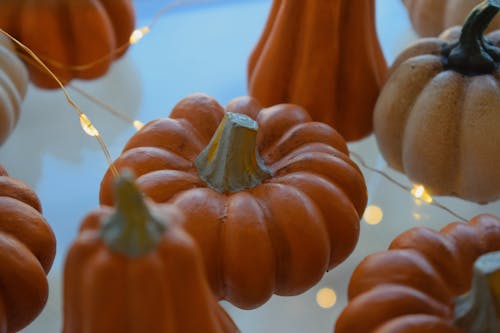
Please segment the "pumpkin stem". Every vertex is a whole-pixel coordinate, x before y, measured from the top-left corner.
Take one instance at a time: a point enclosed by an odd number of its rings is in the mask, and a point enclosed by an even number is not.
[[[458,42],[447,46],[443,49],[443,63],[445,68],[454,70],[466,75],[478,75],[492,73],[498,66],[498,62],[500,59],[500,49],[487,40],[483,35],[484,31],[500,9],[500,3],[496,0],[485,0],[476,6],[469,14],[463,26],[460,38]]]
[[[480,257],[476,262],[474,266],[474,274],[472,280],[472,286],[469,292],[457,298],[455,302],[455,325],[470,333],[496,333],[500,332],[500,251],[486,254]]]
[[[166,227],[165,223],[155,217],[146,203],[143,193],[138,188],[130,171],[125,171],[116,179],[114,190],[116,204],[114,213],[107,218],[102,224],[101,229],[101,235],[105,243],[114,251],[132,257],[140,256],[148,253],[154,249],[161,238]]]
[[[198,156],[195,161],[195,165],[198,171],[199,176],[213,189],[222,193],[231,192],[235,192],[254,187],[270,176],[270,172],[263,163],[256,148],[256,142],[258,126],[256,121],[245,115],[237,113],[227,112],[216,131],[210,142]]]

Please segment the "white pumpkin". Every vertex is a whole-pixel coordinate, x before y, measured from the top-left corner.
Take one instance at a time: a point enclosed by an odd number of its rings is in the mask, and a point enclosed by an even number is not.
[[[8,38],[0,33],[0,145],[3,143],[15,127],[19,118],[21,108],[21,104],[25,96],[28,83],[28,74],[24,65],[16,55],[14,47]]]

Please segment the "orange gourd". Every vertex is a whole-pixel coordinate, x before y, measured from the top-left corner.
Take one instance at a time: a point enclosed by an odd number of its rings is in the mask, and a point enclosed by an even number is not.
[[[51,267],[55,255],[56,241],[51,228],[42,215],[40,202],[36,194],[25,184],[8,176],[4,168],[0,166],[0,321],[0,333],[12,333],[17,332],[25,327],[35,319],[44,307],[48,296],[48,282],[46,276]]]
[[[14,47],[8,39],[0,34],[0,145],[4,142],[16,126],[21,109],[21,104],[26,93],[28,82],[28,75],[25,67],[15,54]]]
[[[469,13],[482,0],[402,0],[407,9],[412,26],[419,35],[425,37],[437,36],[443,31],[451,27],[462,24]],[[500,28],[500,17],[494,19],[487,30],[489,32]]]
[[[303,292],[318,282],[325,272],[339,264],[351,253],[358,239],[360,217],[365,208],[367,197],[364,179],[356,164],[349,159],[347,147],[342,137],[328,125],[312,121],[305,110],[296,105],[284,104],[264,109],[253,98],[243,97],[233,100],[225,109],[207,95],[196,94],[183,99],[174,107],[169,118],[153,120],[131,138],[114,164],[117,169],[130,168],[138,176],[136,184],[156,202],[168,202],[181,209],[186,216],[183,226],[191,234],[201,247],[210,284],[216,295],[242,308],[252,308],[261,305],[274,293],[281,295],[294,295]],[[109,170],[101,182],[100,202],[112,206],[111,186],[112,174]]]
[[[309,111],[314,120],[326,123],[338,130],[347,141],[351,141],[363,138],[372,132],[372,115],[375,102],[386,75],[387,66],[378,41],[375,24],[375,0],[335,0],[315,1],[293,0],[274,0],[263,32],[250,57],[248,67],[248,85],[249,95],[256,97],[265,107],[283,103],[292,103],[300,105]]]
[[[24,0],[1,0],[0,5],[0,27],[15,37],[31,49],[41,58],[64,84],[73,79],[95,79],[105,74],[111,66],[112,62],[124,53],[135,24],[134,11],[131,0],[38,0],[34,1]],[[59,88],[56,82],[27,55],[26,57],[32,82],[43,88]]]
[[[500,32],[494,32],[484,37],[482,32],[500,8],[500,3],[496,0],[483,1],[472,11],[462,30],[455,28],[447,31],[439,38],[424,38],[410,46],[399,55],[392,66],[391,73],[380,94],[374,112],[374,131],[381,153],[392,168],[405,173],[412,182],[424,185],[431,194],[455,196],[479,203],[486,203],[500,198],[500,156],[497,151],[500,144],[500,88],[499,76],[500,52]]]
[[[198,248],[191,238],[178,226],[184,216],[171,205],[158,205],[145,198],[138,189],[130,175],[124,174],[117,181],[115,187],[117,206],[113,208],[103,206],[92,211],[84,219],[78,236],[68,252],[64,269],[64,299],[63,310],[64,316],[63,333],[182,333],[193,332],[216,333],[235,333],[239,331],[230,318],[216,301],[205,278],[201,256]]]
[[[392,241],[388,250],[375,253],[366,257],[353,272],[348,289],[348,304],[341,314],[336,324],[335,333],[415,333],[419,332],[434,333],[497,333],[499,328],[498,310],[494,310],[495,303],[500,301],[500,232],[500,218],[491,215],[483,214],[475,217],[467,223],[457,222],[449,224],[438,232],[424,227],[416,227],[401,234]]]

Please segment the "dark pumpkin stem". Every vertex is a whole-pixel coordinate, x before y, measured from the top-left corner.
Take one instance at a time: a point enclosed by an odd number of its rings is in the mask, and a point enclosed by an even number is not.
[[[464,23],[459,41],[456,43],[448,46],[443,49],[443,61],[445,68],[454,70],[466,75],[478,75],[492,73],[498,66],[498,62],[500,59],[500,49],[487,40],[483,35],[485,30],[500,9],[500,4],[498,0],[485,0],[476,6],[471,12]]]
[[[135,183],[134,178],[130,172],[123,172],[116,180],[114,189],[115,197],[115,211],[107,220],[103,221],[101,229],[101,235],[104,241],[109,247],[113,251],[132,257],[144,255],[155,249],[157,244],[160,240],[167,226],[163,221],[155,217],[146,203],[144,196]]]
[[[475,263],[471,289],[468,293],[457,298],[455,302],[455,325],[469,333],[496,333],[500,332],[500,251],[486,254],[480,257]]]
[[[263,163],[258,153],[256,141],[258,126],[256,121],[243,114],[227,112],[207,147],[198,156],[195,161],[195,165],[198,171],[199,176],[212,188],[222,193],[231,192],[235,192],[254,187],[270,176],[270,172]]]

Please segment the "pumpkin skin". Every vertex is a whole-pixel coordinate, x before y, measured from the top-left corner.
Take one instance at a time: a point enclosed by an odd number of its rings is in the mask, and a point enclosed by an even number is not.
[[[121,175],[116,187],[123,203],[115,208],[102,206],[92,211],[83,219],[78,236],[67,254],[64,271],[64,318],[63,333],[116,333],[121,332],[132,333],[147,332],[178,333],[183,332],[238,333],[238,329],[224,310],[217,302],[206,281],[200,252],[194,241],[178,226],[184,218],[181,212],[171,205],[158,205],[143,196],[129,176]],[[143,213],[147,214],[150,219],[141,225],[134,218]],[[112,232],[107,234],[111,218],[115,218]],[[121,230],[122,236],[114,230]],[[120,237],[120,241],[113,244]]]
[[[365,258],[353,272],[348,289],[348,304],[339,317],[335,329],[335,333],[369,333],[373,332],[380,333],[440,332],[459,333],[464,332],[453,325],[454,298],[466,292],[470,288],[474,261],[483,254],[500,250],[500,219],[494,215],[482,214],[471,219],[468,223],[456,222],[447,225],[438,232],[424,227],[413,228],[401,234],[393,240],[388,250],[375,253]]]
[[[137,176],[138,186],[156,202],[169,202],[181,209],[186,216],[183,226],[200,245],[205,261],[205,269],[211,286],[217,296],[243,308],[254,308],[264,303],[274,293],[281,295],[294,295],[303,292],[318,282],[325,272],[342,262],[352,251],[358,239],[360,217],[365,208],[367,197],[364,179],[359,169],[349,158],[345,142],[335,130],[324,124],[312,121],[304,109],[295,105],[285,104],[263,109],[254,98],[244,97],[233,100],[225,109],[209,96],[196,94],[181,100],[172,111],[170,117],[152,121],[130,139],[114,164],[117,169],[130,168]],[[210,188],[200,177],[194,164],[196,158],[209,142],[226,113],[244,114],[257,121],[259,127],[256,140],[256,150],[273,175],[254,187],[230,193],[221,193]],[[101,183],[100,202],[111,206],[113,202],[110,191],[112,175],[109,169]]]
[[[500,59],[491,58],[492,62],[474,63],[469,59],[480,59],[480,56],[466,55],[465,61],[452,59],[457,65],[451,64],[451,52],[457,51],[460,46],[457,42],[461,34],[460,28],[453,28],[444,32],[440,38],[429,38],[423,39],[410,46],[398,56],[391,69],[391,74],[380,94],[374,112],[374,130],[376,139],[382,155],[391,167],[406,174],[412,182],[424,185],[431,194],[456,196],[466,200],[482,203],[493,201],[500,197],[500,157],[497,153],[497,149],[500,144],[500,113],[496,111],[500,106],[500,91],[498,87],[499,72],[497,68]],[[470,43],[485,43],[492,48],[499,49],[494,45],[500,45],[500,32],[491,33],[483,38],[480,32],[475,31],[467,34],[477,34]],[[470,27],[477,30],[476,24],[484,25],[479,17]]]
[[[324,1],[274,0],[264,30],[249,59],[248,68],[248,85],[249,95],[255,97],[266,107],[282,103],[291,103],[303,106],[311,115],[313,120],[326,123],[335,128],[348,141],[358,140],[372,133],[372,115],[375,102],[386,75],[387,67],[377,36],[375,26],[375,0],[332,0]]]
[[[480,3],[480,0],[402,0],[407,9],[411,23],[415,31],[422,37],[430,37],[437,36],[445,30],[454,26],[462,24],[473,7]],[[500,28],[500,18],[495,18],[486,31],[490,32]]]
[[[0,286],[0,332],[5,333],[17,332],[25,327],[35,319],[44,307],[48,296],[48,282],[46,276],[50,269],[55,255],[56,243],[55,237],[49,225],[41,214],[41,206],[37,195],[25,184],[8,176],[4,168],[0,166]]]
[[[74,79],[94,79],[100,77],[106,73],[114,60],[122,56],[127,49],[121,47],[127,44],[135,24],[134,10],[130,0],[40,0],[36,1],[20,0],[5,0],[0,3],[0,27],[30,48],[55,74],[65,84]],[[29,56],[25,55],[25,59],[29,69],[31,81],[38,86],[44,88],[59,88],[57,82],[35,63]]]
[[[13,46],[6,36],[0,35],[0,145],[4,142],[15,127],[19,118],[21,108],[21,104],[25,96],[28,83],[28,75],[26,69],[21,61],[16,56]]]

